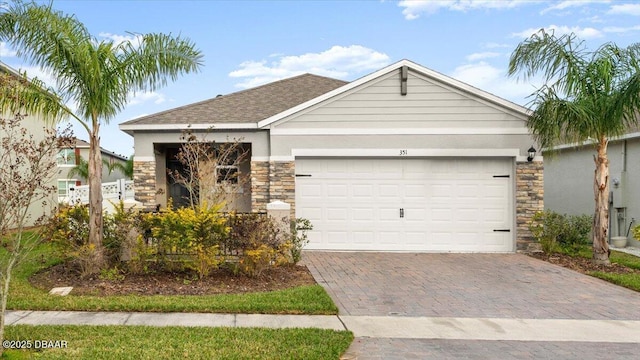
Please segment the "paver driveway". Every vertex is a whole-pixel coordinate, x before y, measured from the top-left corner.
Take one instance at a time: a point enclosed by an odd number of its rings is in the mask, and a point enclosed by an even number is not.
[[[318,282],[325,287],[340,309],[341,315],[383,315],[457,317],[485,317],[547,319],[601,319],[640,320],[640,294],[636,292],[521,254],[426,254],[347,252],[305,252],[304,261]]]
[[[352,252],[320,252],[306,251],[302,259],[319,283],[323,285],[338,306],[342,315],[364,316],[439,317],[537,319],[625,320],[640,320],[640,293],[635,292],[522,254],[427,254]],[[637,343],[592,343],[520,341],[481,341],[446,339],[420,339],[356,338],[350,350],[360,359],[407,358],[579,358],[583,359],[600,358],[604,354],[615,355],[619,358],[638,358],[640,354],[640,333]],[[597,347],[605,352],[594,351]]]

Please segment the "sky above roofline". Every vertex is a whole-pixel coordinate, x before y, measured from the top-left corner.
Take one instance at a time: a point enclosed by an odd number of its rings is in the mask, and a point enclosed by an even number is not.
[[[205,65],[201,73],[188,75],[154,92],[132,94],[127,108],[108,125],[102,127],[102,147],[127,156],[133,153],[133,138],[118,129],[118,124],[128,120],[249,88],[280,79],[307,73],[352,81],[402,59],[406,59],[521,105],[527,105],[529,95],[540,85],[535,80],[526,83],[505,77],[509,56],[517,44],[541,28],[560,34],[573,32],[583,39],[588,49],[595,49],[606,41],[626,46],[635,41],[640,33],[640,3],[633,1],[580,0],[566,1],[481,0],[429,1],[108,1],[57,1],[52,2],[54,8],[76,15],[98,40],[135,39],[135,33],[159,32],[177,34],[192,39],[203,52]],[[40,70],[25,64],[8,45],[0,42],[0,60],[13,68],[26,70],[28,75],[53,83],[52,79]],[[74,129],[80,138],[87,136],[77,125]]]

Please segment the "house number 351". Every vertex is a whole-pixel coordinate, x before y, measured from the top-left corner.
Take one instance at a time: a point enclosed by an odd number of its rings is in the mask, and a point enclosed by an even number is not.
[[[405,156],[409,154],[408,153],[406,149],[402,149],[399,151],[399,155],[401,156]]]

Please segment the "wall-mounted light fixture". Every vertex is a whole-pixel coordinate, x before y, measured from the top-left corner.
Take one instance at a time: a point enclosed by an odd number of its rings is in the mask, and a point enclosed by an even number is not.
[[[536,149],[532,146],[528,149],[528,154],[527,161],[530,162],[535,158],[536,153]]]

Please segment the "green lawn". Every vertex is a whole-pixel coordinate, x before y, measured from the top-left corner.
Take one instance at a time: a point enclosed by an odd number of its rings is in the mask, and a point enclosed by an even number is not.
[[[19,266],[14,273],[7,308],[11,310],[60,310],[97,311],[181,312],[249,313],[290,314],[337,314],[338,309],[321,286],[317,285],[297,287],[279,291],[231,295],[189,296],[141,296],[137,295],[100,297],[96,296],[53,296],[44,291],[32,287],[28,280],[29,276],[40,270],[59,262],[50,244],[42,244],[31,254],[30,258]]]
[[[636,291],[640,291],[640,274],[636,273],[622,274],[618,274],[595,271],[587,273],[590,275],[610,282]],[[634,269],[640,270],[640,257],[617,251],[611,251],[610,257],[610,261]],[[585,246],[579,250],[576,256],[580,256],[586,258],[592,258],[592,252],[591,247]]]
[[[8,359],[22,359],[36,357],[40,359],[174,359],[178,358],[201,359],[339,359],[340,355],[345,352],[353,339],[352,332],[313,329],[211,328],[115,326],[30,326],[23,325],[6,327],[6,340],[30,340],[33,347],[36,339],[52,341],[66,341],[66,348],[41,350],[11,350],[6,353]]]
[[[640,292],[640,274],[636,273],[622,274],[615,274],[596,271],[594,272],[590,272],[589,275],[599,278],[624,287]],[[617,263],[633,269],[640,269],[640,257],[625,253],[616,251],[611,251],[610,260],[613,263]]]

